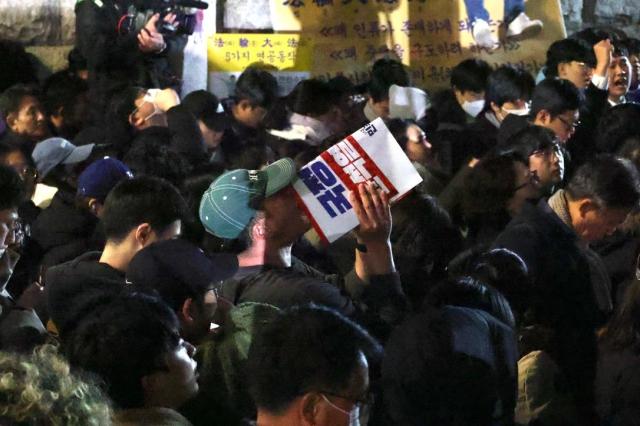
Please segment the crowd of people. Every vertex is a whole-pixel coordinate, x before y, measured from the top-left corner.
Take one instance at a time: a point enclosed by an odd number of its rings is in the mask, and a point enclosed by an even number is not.
[[[90,22],[100,10],[97,2],[78,3],[81,42],[70,54],[68,68],[41,79],[20,44],[1,40],[0,51],[9,61],[0,74],[0,423],[12,425],[256,425],[260,426],[423,425],[453,426],[528,425],[640,425],[640,103],[640,41],[617,31],[589,28],[552,44],[538,76],[507,64],[493,68],[481,59],[466,59],[451,69],[450,88],[428,93],[412,86],[407,67],[390,56],[371,64],[369,83],[357,87],[344,77],[301,80],[290,93],[282,93],[269,67],[256,63],[241,74],[228,100],[202,89],[178,97],[179,81],[125,69],[143,69],[169,49],[155,22],[125,42],[97,34]],[[372,183],[361,184],[347,196],[359,222],[355,230],[329,245],[322,244],[292,189],[299,169],[329,147],[379,117],[424,180],[393,206],[385,192]],[[395,94],[409,90],[423,108],[400,108]],[[110,50],[135,49],[134,59],[120,62],[107,54]]]

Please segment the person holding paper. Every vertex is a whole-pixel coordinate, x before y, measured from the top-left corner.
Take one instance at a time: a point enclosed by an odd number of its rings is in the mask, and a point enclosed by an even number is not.
[[[349,199],[359,223],[356,233],[358,247],[353,271],[343,277],[325,275],[290,255],[292,246],[311,226],[308,218],[298,207],[292,184],[297,175],[292,159],[284,158],[260,170],[248,170],[240,169],[227,172],[214,181],[202,198],[199,215],[206,230],[220,238],[245,240],[248,247],[238,255],[239,270],[234,279],[226,281],[222,287],[222,296],[235,303],[250,302],[268,303],[281,308],[311,302],[331,307],[348,316],[358,318],[378,334],[386,335],[388,325],[394,324],[402,318],[406,303],[395,268],[390,243],[391,217],[387,195],[369,183],[359,185],[357,192],[351,193]],[[359,305],[365,299],[368,307],[366,315]],[[385,315],[382,321],[378,313],[383,311]]]

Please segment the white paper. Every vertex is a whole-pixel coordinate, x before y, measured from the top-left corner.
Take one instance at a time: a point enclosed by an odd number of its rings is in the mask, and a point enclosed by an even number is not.
[[[396,201],[421,182],[422,179],[389,131],[380,117],[330,148],[298,171],[298,178],[293,185],[304,208],[320,237],[325,242],[333,242],[357,226],[358,222],[348,198],[349,189],[367,181],[375,182],[390,195],[390,202]]]

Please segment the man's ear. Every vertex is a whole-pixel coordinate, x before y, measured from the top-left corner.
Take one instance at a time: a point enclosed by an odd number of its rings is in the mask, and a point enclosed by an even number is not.
[[[134,127],[138,128],[144,124],[144,120],[141,116],[140,118],[137,113],[131,113],[128,118],[129,124]]]
[[[98,216],[99,207],[99,203],[97,199],[95,198],[90,198],[88,204],[88,205],[90,212],[96,216]]]
[[[548,124],[551,120],[551,115],[547,110],[543,109],[540,109],[542,110],[538,111],[535,117],[534,123],[541,123],[539,124],[544,125]]]
[[[264,240],[266,235],[265,221],[264,216],[260,216],[255,219],[251,231],[251,237],[253,241]]]
[[[15,123],[18,117],[18,114],[15,112],[10,112],[5,119],[6,122],[8,127],[13,130],[15,125]]]
[[[187,298],[183,303],[180,312],[183,320],[187,323],[192,323],[194,320],[194,311],[196,308],[196,304],[192,298]]]
[[[321,395],[316,392],[310,392],[303,395],[298,402],[298,407],[299,413],[298,418],[301,419],[303,425],[314,425],[318,424],[317,418],[319,411],[319,407],[318,405],[321,399]]]
[[[143,247],[147,246],[151,241],[152,243],[152,238],[153,230],[151,229],[151,225],[147,223],[144,223],[137,226],[135,230],[135,238],[139,245]]]
[[[490,105],[491,108],[494,113],[496,114],[500,111],[501,107],[496,104],[495,102],[491,102]]]
[[[589,198],[585,198],[578,201],[578,210],[581,217],[582,218],[584,218],[589,212],[594,210],[598,210],[599,208],[598,204],[591,199]]]

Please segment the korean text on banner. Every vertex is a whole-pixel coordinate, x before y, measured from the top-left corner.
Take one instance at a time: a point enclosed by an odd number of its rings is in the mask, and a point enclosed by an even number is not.
[[[331,243],[357,226],[358,222],[348,198],[348,192],[355,189],[358,184],[370,181],[374,182],[389,195],[390,201],[394,202],[420,183],[422,179],[387,128],[382,119],[378,118],[322,153],[298,171],[298,178],[293,185],[300,203],[321,239],[326,243]]]

